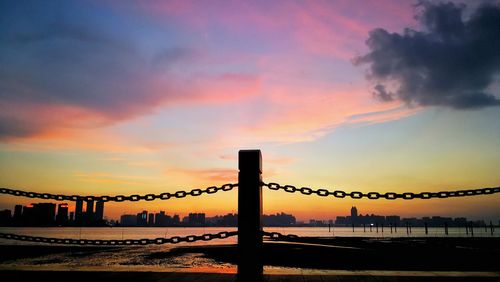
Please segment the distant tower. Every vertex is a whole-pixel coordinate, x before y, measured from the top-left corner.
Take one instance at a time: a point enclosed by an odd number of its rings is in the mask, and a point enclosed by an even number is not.
[[[21,219],[22,215],[22,205],[17,205],[15,206],[14,215],[14,219],[15,221],[19,221]]]
[[[65,203],[58,205],[58,209],[56,219],[56,223],[59,224],[63,224],[67,222],[68,220],[68,205]]]
[[[82,220],[83,208],[83,200],[80,199],[76,201],[75,214],[75,222],[76,220],[78,222]]]
[[[97,201],[96,204],[95,214],[95,218],[97,221],[101,221],[103,220],[104,212],[104,202],[102,201]]]
[[[155,217],[154,213],[149,213],[148,218],[148,226],[153,226],[154,224],[154,218],[155,220],[154,215]]]
[[[91,220],[93,218],[94,206],[94,202],[92,199],[91,201],[87,201],[86,212],[86,216],[87,220]]]
[[[357,218],[358,214],[357,208],[354,206],[352,206],[351,211],[351,218]]]

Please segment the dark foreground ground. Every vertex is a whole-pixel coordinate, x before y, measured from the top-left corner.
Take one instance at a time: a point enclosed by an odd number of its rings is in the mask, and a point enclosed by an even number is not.
[[[366,270],[402,270],[435,271],[493,271],[500,272],[500,238],[393,238],[389,239],[357,238],[325,238],[303,237],[290,242],[267,242],[264,246],[264,265],[277,266],[322,269]],[[236,248],[232,246],[201,246],[195,247],[177,248],[168,253],[151,253],[151,258],[174,255],[187,252],[204,253],[206,256],[222,262],[236,263]]]
[[[142,281],[146,282],[153,281],[187,281],[192,282],[211,281],[215,282],[224,281],[235,281],[237,277],[233,274],[205,273],[152,272],[92,272],[88,271],[82,272],[56,271],[2,271],[3,281],[29,282],[34,281],[71,281],[80,282],[98,281],[117,282]],[[449,281],[471,282],[484,281],[500,281],[500,276],[488,276],[484,275],[478,276],[432,276],[432,272],[427,276],[423,275],[411,276],[411,273],[406,276],[402,273],[399,275],[388,275],[366,274],[361,275],[351,274],[347,275],[331,274],[318,274],[314,275],[294,274],[289,275],[285,274],[268,274],[264,275],[264,281],[333,281],[337,282],[348,281],[364,282],[383,281],[415,282],[420,281],[440,282]]]
[[[391,239],[357,238],[309,238],[297,238],[292,242],[265,241],[263,262],[266,267],[265,281],[500,281],[500,238],[396,238]],[[17,268],[11,262],[20,259],[70,252],[83,258],[92,257],[103,252],[122,252],[127,254],[127,250],[122,248],[51,246],[42,245],[32,246],[0,246],[0,273],[2,281],[122,281],[235,281],[234,268],[226,273],[210,273],[212,268],[203,270],[167,268],[145,269],[139,270],[125,265],[120,271],[104,266],[91,269],[68,268],[43,268],[27,265]],[[219,245],[217,246],[186,246],[166,250],[154,249],[141,255],[144,261],[159,266],[159,262],[178,257],[188,257],[192,254],[197,254],[214,261],[215,264],[236,264],[236,247],[232,245]]]

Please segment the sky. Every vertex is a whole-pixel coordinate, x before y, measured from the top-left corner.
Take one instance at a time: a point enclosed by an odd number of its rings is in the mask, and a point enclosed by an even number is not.
[[[237,182],[237,157],[239,149],[261,149],[263,157],[263,180],[267,182],[349,191],[410,192],[454,190],[500,186],[500,176],[500,7],[499,1],[436,2],[418,1],[184,1],[1,1],[0,6],[0,186],[20,190],[66,194],[105,195],[162,193]],[[264,214],[283,212],[294,214],[299,220],[326,219],[348,214],[351,206],[356,205],[360,213],[411,216],[462,216],[500,221],[500,195],[493,195],[454,199],[377,201],[314,197],[264,190]],[[137,203],[106,203],[105,216],[115,219],[125,213],[163,211],[184,215],[190,212],[205,212],[209,216],[237,211],[237,190],[201,197]],[[2,195],[0,199],[0,209],[13,209],[13,205],[44,201]]]

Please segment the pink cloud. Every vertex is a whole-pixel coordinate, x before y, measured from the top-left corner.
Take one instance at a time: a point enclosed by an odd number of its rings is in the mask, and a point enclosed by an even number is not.
[[[166,170],[165,174],[170,175],[174,174],[176,175],[180,175],[184,177],[194,178],[206,183],[219,182],[233,182],[237,181],[237,170],[233,169],[218,168],[212,169],[199,169],[177,168],[171,168]]]
[[[191,1],[159,1],[145,2],[141,4],[141,10],[161,21],[170,21],[174,19],[188,29],[201,33],[209,32],[216,28],[235,34],[257,34],[268,42],[286,42],[289,50],[303,50],[317,54],[345,59],[351,58],[364,49],[364,42],[369,31],[377,27],[381,27],[391,30],[414,24],[413,9],[410,2],[398,1],[389,1],[357,2],[341,1],[310,1],[306,2],[276,1],[260,4],[240,1],[207,3]]]

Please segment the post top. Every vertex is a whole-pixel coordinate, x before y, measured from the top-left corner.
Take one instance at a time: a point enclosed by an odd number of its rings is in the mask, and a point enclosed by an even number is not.
[[[239,158],[238,167],[240,171],[251,171],[257,169],[259,173],[262,173],[262,156],[261,151],[256,149],[257,150],[240,150],[239,153]]]

